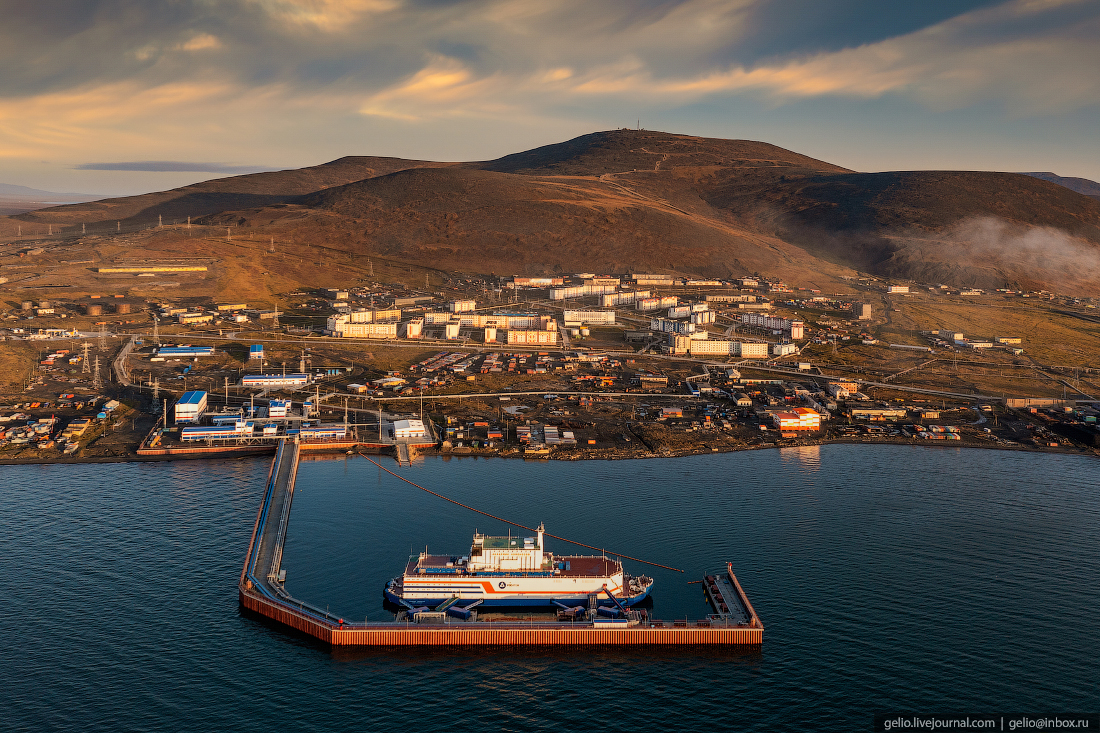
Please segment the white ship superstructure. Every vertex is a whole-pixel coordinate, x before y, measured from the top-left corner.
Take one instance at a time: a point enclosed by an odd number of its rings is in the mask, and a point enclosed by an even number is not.
[[[540,525],[535,536],[488,536],[475,533],[468,556],[433,555],[426,552],[411,558],[402,576],[391,580],[386,589],[386,595],[392,602],[432,606],[451,600],[479,600],[483,606],[553,606],[555,601],[561,604],[576,604],[598,594],[597,603],[610,604],[609,592],[623,605],[635,604],[648,594],[653,581],[645,576],[633,577],[626,574],[619,560],[601,556],[557,556],[544,550],[544,528]]]

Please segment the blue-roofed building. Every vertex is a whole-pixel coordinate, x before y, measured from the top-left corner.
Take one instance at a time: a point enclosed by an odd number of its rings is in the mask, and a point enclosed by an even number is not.
[[[176,403],[174,409],[174,418],[176,423],[198,423],[202,416],[206,412],[208,396],[206,391],[189,391],[184,393]]]

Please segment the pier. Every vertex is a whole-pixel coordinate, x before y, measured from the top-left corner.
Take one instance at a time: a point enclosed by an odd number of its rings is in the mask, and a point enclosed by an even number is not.
[[[764,628],[728,565],[728,579],[723,578],[726,605],[736,607],[737,613],[716,613],[705,619],[665,621],[633,618],[567,621],[461,620],[443,613],[405,614],[402,621],[355,623],[290,595],[285,588],[285,575],[282,570],[282,551],[290,516],[301,445],[288,440],[279,444],[266,484],[239,583],[239,602],[246,610],[332,647],[377,646],[389,647],[410,646],[464,647],[479,646],[760,646]]]

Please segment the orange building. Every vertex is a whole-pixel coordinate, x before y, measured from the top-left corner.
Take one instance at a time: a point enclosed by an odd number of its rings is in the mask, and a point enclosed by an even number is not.
[[[773,413],[773,420],[777,428],[782,431],[815,431],[821,428],[821,415],[810,408],[798,407],[788,411]]]

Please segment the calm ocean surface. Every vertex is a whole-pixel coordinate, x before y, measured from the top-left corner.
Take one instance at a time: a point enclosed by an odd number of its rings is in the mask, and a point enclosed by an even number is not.
[[[989,451],[838,445],[660,460],[576,463],[427,459],[399,473],[441,493],[527,525],[544,521],[549,532],[687,570],[681,574],[627,562],[628,569],[655,577],[653,617],[668,619],[706,614],[699,586],[686,584],[729,560],[766,626],[763,649],[755,653],[706,650],[407,650],[333,653],[239,615],[235,586],[270,462],[265,459],[178,463],[0,467],[0,586],[4,591],[0,697],[0,730],[144,731],[515,730],[574,731],[608,725],[627,730],[871,730],[874,712],[1062,713],[1100,710],[1100,463],[1088,458]],[[352,618],[385,619],[380,591],[414,551],[466,553],[473,530],[502,533],[508,527],[421,493],[357,458],[302,462],[284,561],[292,594]],[[549,549],[561,553],[579,549],[548,539]]]

